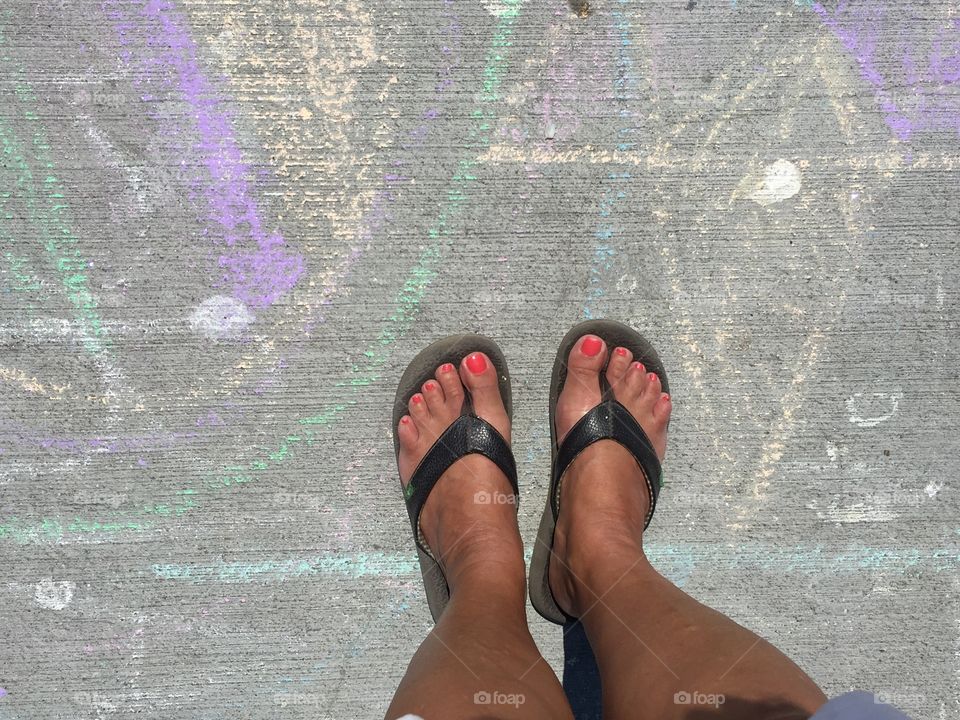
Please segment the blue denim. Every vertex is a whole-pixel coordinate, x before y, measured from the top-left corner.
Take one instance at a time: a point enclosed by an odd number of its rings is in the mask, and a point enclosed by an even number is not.
[[[833,699],[823,706],[812,716],[809,720],[911,720],[908,716],[890,705],[878,702],[875,694],[859,691],[844,694]]]

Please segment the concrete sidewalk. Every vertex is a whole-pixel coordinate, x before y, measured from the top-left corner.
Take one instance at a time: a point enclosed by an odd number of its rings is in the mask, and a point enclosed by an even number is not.
[[[655,564],[686,591],[773,641],[832,695],[856,688],[880,693],[918,720],[960,717],[960,532],[957,519],[960,226],[960,22],[953,2],[757,0],[594,0],[582,19],[564,1],[198,0],[17,1],[0,11],[0,144],[0,718],[380,718],[415,647],[431,626],[395,471],[389,421],[395,382],[420,346],[452,331],[480,331],[502,343],[513,373],[521,530],[530,547],[548,481],[547,383],[557,341],[584,316],[630,322],[658,344],[676,401],[663,495],[648,537]],[[530,611],[534,634],[551,665],[562,668],[561,635]]]

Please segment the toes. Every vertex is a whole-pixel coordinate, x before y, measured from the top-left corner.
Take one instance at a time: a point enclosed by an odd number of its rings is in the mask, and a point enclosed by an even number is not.
[[[625,381],[627,389],[634,397],[638,397],[642,394],[648,383],[647,372],[645,366],[640,361],[630,363],[626,374]]]
[[[661,393],[659,398],[655,403],[653,409],[654,419],[665,427],[669,422],[670,417],[672,410],[672,401],[668,393]]]
[[[427,380],[422,387],[422,395],[424,396],[428,409],[432,412],[437,412],[443,408],[445,397],[441,386],[437,380]]]
[[[464,390],[459,376],[454,365],[450,363],[446,363],[438,368],[435,376],[442,389],[447,402],[455,409],[461,408],[464,395]]]
[[[464,384],[470,392],[474,410],[477,414],[493,424],[509,440],[509,429],[505,410],[500,392],[496,368],[486,355],[480,352],[475,352],[463,359],[460,368],[460,375]]]
[[[629,349],[622,347],[616,347],[612,354],[606,372],[606,377],[609,384],[612,388],[616,388],[622,381],[630,365],[633,356]]]
[[[415,421],[421,421],[425,420],[428,414],[428,408],[424,396],[420,393],[415,393],[410,399],[408,406],[409,413]]]
[[[412,450],[415,446],[419,437],[419,432],[416,424],[409,415],[405,415],[400,418],[398,425],[398,435],[402,449]]]
[[[644,399],[648,399],[652,403],[660,399],[662,392],[660,380],[657,374],[649,371],[646,375],[647,383],[643,391]]]
[[[585,335],[577,341],[569,353],[567,361],[567,378],[564,385],[564,392],[571,384],[578,392],[583,390],[591,394],[599,394],[599,371],[603,366],[606,359],[607,349],[603,340],[595,335]]]

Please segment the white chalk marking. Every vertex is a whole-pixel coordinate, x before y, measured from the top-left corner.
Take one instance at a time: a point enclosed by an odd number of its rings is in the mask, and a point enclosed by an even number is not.
[[[234,298],[225,296],[214,296],[204,301],[195,309],[190,318],[190,323],[193,330],[208,339],[216,341],[236,338],[252,323],[255,318],[244,303]]]
[[[75,584],[71,581],[55,581],[51,578],[44,578],[35,586],[35,602],[42,607],[53,610],[63,610],[68,606],[72,599],[75,588]]]
[[[492,15],[495,17],[501,17],[509,11],[511,10],[511,5],[504,2],[487,2],[483,3],[483,7]]]
[[[898,409],[899,400],[903,397],[901,392],[883,393],[870,393],[868,396],[880,401],[889,403],[890,407],[889,412],[881,415],[865,417],[860,415],[857,408],[861,398],[865,397],[863,393],[857,393],[847,399],[846,404],[848,412],[850,416],[850,422],[862,427],[874,427],[888,420],[894,416]]]
[[[925,488],[926,493],[930,498],[934,498],[942,490],[944,486],[944,482],[930,481]]]
[[[841,506],[834,501],[821,510],[817,502],[813,501],[806,506],[815,511],[818,519],[838,523],[885,522],[897,518],[897,513],[886,506],[867,505],[863,503],[857,503],[846,506]]]
[[[762,174],[752,173],[743,179],[739,184],[734,193],[734,198],[745,196],[763,206],[767,206],[781,202],[797,194],[801,188],[801,172],[795,164],[787,160],[780,159],[765,168]]]

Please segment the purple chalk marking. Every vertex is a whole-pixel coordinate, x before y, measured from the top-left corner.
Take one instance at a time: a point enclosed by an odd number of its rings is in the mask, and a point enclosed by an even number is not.
[[[0,699],[8,694],[6,690],[4,688],[0,687]]]
[[[863,78],[871,84],[888,126],[901,141],[908,141],[916,132],[952,130],[960,134],[960,92],[950,86],[960,82],[960,20],[952,20],[932,33],[932,37],[916,37],[917,33],[928,32],[922,21],[890,28],[884,3],[873,1],[852,3],[841,2],[832,13],[819,2],[812,3],[812,9],[856,60]],[[900,58],[899,69],[891,65],[882,65],[888,76],[883,74],[877,61],[879,47],[895,43]],[[888,88],[906,88],[903,96],[909,98],[909,106],[899,106]],[[929,45],[929,55],[923,49]]]
[[[192,184],[205,201],[208,210],[206,234],[227,249],[217,259],[221,283],[231,288],[235,297],[254,307],[269,306],[293,288],[304,272],[303,257],[286,246],[281,233],[266,231],[257,202],[248,183],[254,172],[242,156],[225,101],[201,68],[196,44],[187,29],[185,19],[170,0],[104,0],[102,7],[113,24],[122,49],[121,59],[137,72],[136,84],[151,90],[142,97],[154,99],[177,97],[190,108],[187,116],[156,116],[162,126],[159,134],[179,139],[187,146],[184,151],[196,155],[200,163],[180,159],[183,171],[198,166],[206,169],[205,176],[192,178]]]
[[[21,447],[33,447],[62,452],[83,454],[94,453],[108,453],[163,450],[177,447],[197,441],[203,437],[198,432],[168,432],[151,435],[138,435],[84,438],[59,438],[43,435],[41,430],[7,422],[0,421],[0,434],[4,435],[4,442]]]
[[[0,422],[0,431],[11,432],[4,440],[16,446],[38,447],[72,453],[145,451],[170,448],[197,441],[204,436],[197,432],[168,432],[153,436],[135,435],[106,438],[55,438],[21,426],[9,430]],[[410,182],[411,177],[396,172],[384,173],[383,187],[378,191],[362,221],[360,236],[361,243],[349,250],[332,278],[321,291],[322,300],[317,316],[311,317],[302,330],[308,336],[316,326],[325,322],[324,309],[330,306],[339,286],[362,256],[364,247],[371,245],[374,239],[393,219],[388,206],[395,201],[399,184]],[[432,106],[423,113],[423,122],[408,132],[408,143],[401,148],[406,152],[421,149],[434,121],[442,117],[442,106],[454,85],[453,73],[461,64],[462,29],[453,0],[444,0],[444,16],[450,22],[441,29],[447,37],[443,61],[437,72],[441,79],[436,86]],[[160,43],[156,29],[151,36],[135,22],[127,19],[127,14],[117,6],[142,8],[145,3],[128,0],[104,0],[103,5],[124,48],[130,44],[129,36],[139,31],[145,42]],[[154,78],[167,74],[161,83],[169,89],[175,81],[170,76],[170,66],[155,58],[152,63],[144,56],[138,60],[142,66],[139,82],[151,85]],[[197,418],[196,425],[205,429],[229,425],[231,421],[218,415],[215,423],[207,421],[215,413],[212,409]],[[121,56],[128,65],[135,62],[133,50],[123,50]],[[261,389],[265,382],[275,382],[276,368],[255,386]],[[282,370],[298,358],[300,354],[292,354],[279,366]],[[392,167],[401,168],[408,165],[408,161],[397,159],[390,163]],[[143,99],[158,99],[156,93],[143,93]],[[176,131],[186,136],[189,130],[185,126]],[[160,132],[169,134],[169,127],[163,127]],[[233,403],[223,403],[224,408],[233,407]],[[168,1],[158,5],[170,6]]]

